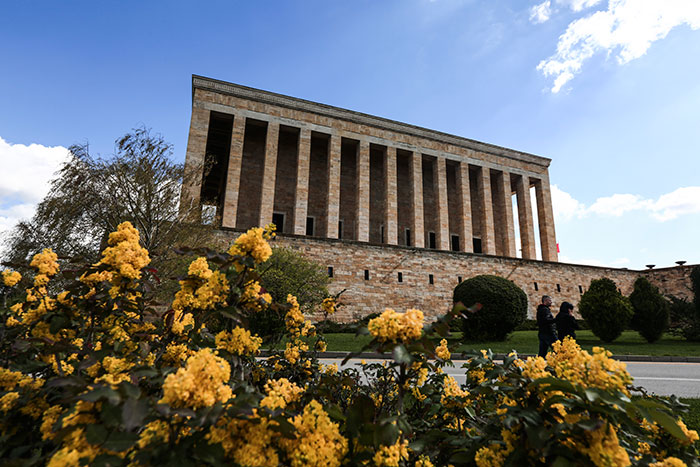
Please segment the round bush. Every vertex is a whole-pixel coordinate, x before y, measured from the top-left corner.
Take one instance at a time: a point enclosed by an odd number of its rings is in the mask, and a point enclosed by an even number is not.
[[[624,297],[618,290],[616,285],[609,277],[591,281],[589,289],[583,294],[579,304],[580,313],[589,325],[593,333],[604,342],[611,342],[620,336],[630,323],[633,313],[632,307],[628,298]]]
[[[640,277],[634,282],[634,289],[629,298],[633,309],[632,328],[638,331],[641,336],[651,343],[657,341],[667,329],[669,324],[669,302],[659,293],[658,288],[651,284],[646,278]]]
[[[498,276],[488,275],[480,275],[461,282],[454,290],[453,299],[455,303],[460,302],[469,308],[477,303],[481,304],[481,309],[474,313],[467,313],[467,317],[462,322],[464,340],[494,340],[498,341],[503,340],[519,325],[524,322],[527,316],[527,297],[524,291],[511,281]]]

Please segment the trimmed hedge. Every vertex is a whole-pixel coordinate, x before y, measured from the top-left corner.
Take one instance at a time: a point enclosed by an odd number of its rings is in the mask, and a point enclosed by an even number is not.
[[[470,307],[478,303],[482,306],[478,311],[466,314],[462,321],[463,339],[467,341],[499,341],[504,340],[527,318],[527,297],[524,291],[511,281],[498,276],[488,275],[480,275],[461,282],[454,290],[453,299],[455,303],[461,302],[465,306]]]
[[[593,333],[604,342],[611,342],[618,338],[630,323],[633,315],[632,306],[628,298],[623,296],[618,290],[616,285],[610,278],[603,278],[592,281],[589,289],[583,294],[579,303],[579,309],[582,316],[589,325]]]
[[[632,320],[632,328],[635,330],[650,343],[657,341],[667,329],[669,325],[669,303],[659,292],[658,288],[653,285],[644,277],[639,277],[634,284],[634,289],[629,298],[633,308],[634,314]]]

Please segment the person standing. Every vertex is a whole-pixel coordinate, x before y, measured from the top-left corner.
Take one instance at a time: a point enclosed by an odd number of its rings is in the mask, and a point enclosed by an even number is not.
[[[551,312],[550,307],[552,305],[552,301],[550,297],[546,295],[542,297],[542,303],[538,306],[536,316],[538,327],[539,349],[538,356],[542,357],[546,357],[547,352],[552,344],[558,340],[555,319]]]
[[[563,341],[565,337],[569,336],[574,339],[576,339],[576,335],[575,330],[579,329],[579,326],[573,314],[574,305],[568,302],[563,302],[560,307],[560,312],[556,315],[555,320],[558,333],[558,338]]]

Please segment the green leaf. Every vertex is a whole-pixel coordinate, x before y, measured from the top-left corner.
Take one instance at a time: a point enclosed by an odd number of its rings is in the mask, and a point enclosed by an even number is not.
[[[411,355],[403,344],[397,344],[394,348],[392,354],[395,361],[400,364],[410,364],[413,360]]]
[[[552,467],[569,467],[574,465],[570,460],[560,456],[558,456],[552,464]]]
[[[91,424],[87,426],[85,434],[86,436],[86,440],[91,444],[96,445],[100,445],[107,439],[108,433],[107,429],[104,426],[96,424]]]
[[[136,442],[139,438],[139,435],[136,433],[122,432],[114,432],[109,435],[107,440],[102,447],[109,450],[120,452],[124,451],[132,447]]]
[[[400,434],[400,431],[398,427],[395,423],[391,422],[386,422],[384,423],[375,425],[374,436],[374,441],[375,447],[384,446],[394,445]]]
[[[91,402],[96,402],[102,399],[107,399],[110,404],[115,405],[121,401],[121,397],[119,393],[109,387],[99,387],[83,395],[79,396],[80,399]]]
[[[148,404],[146,400],[142,399],[131,398],[125,402],[122,408],[122,423],[127,430],[131,430],[140,426],[148,412]]]
[[[649,413],[654,421],[655,421],[660,425],[668,432],[677,438],[681,440],[686,440],[687,438],[685,434],[678,424],[676,420],[671,416],[665,412],[658,410],[649,410]]]

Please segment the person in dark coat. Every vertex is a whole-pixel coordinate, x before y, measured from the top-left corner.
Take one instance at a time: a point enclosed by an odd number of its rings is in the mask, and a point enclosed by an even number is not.
[[[542,297],[542,303],[538,306],[536,316],[538,327],[539,349],[538,356],[542,357],[546,357],[547,352],[552,344],[558,340],[555,319],[551,312],[550,307],[552,305],[552,301],[550,297],[546,295]]]
[[[555,320],[558,333],[558,338],[563,341],[566,336],[570,336],[571,338],[576,339],[576,335],[575,330],[579,329],[579,326],[573,314],[574,306],[568,302],[563,302],[560,307],[560,311],[556,316]]]

